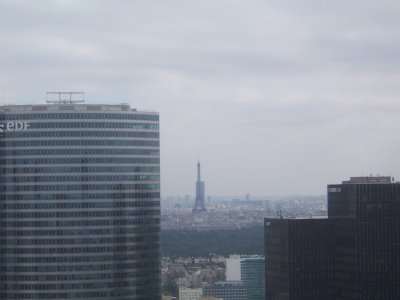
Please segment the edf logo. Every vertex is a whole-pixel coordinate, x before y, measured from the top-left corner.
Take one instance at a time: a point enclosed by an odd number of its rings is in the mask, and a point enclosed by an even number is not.
[[[28,122],[9,122],[5,123],[0,123],[0,133],[2,133],[5,131],[13,131],[26,130],[30,127],[30,123]]]

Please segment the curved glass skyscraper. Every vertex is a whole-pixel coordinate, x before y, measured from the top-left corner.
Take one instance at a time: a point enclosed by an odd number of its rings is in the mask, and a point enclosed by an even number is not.
[[[0,106],[0,299],[131,299],[160,299],[160,268],[159,264],[160,248],[160,183],[159,144],[159,117],[157,113],[137,111],[125,105],[64,104]]]

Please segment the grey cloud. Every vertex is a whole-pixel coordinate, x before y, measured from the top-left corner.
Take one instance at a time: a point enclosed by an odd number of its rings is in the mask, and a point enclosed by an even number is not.
[[[0,93],[4,101],[14,103],[41,102],[46,90],[85,90],[90,102],[130,102],[134,107],[160,110],[161,116],[162,150],[162,194],[193,194],[195,163],[199,157],[203,161],[209,194],[255,194],[324,193],[326,183],[332,183],[360,173],[361,165],[367,172],[399,174],[400,165],[395,163],[400,144],[396,138],[400,126],[397,120],[400,109],[398,79],[399,25],[398,15],[400,4],[394,1],[299,1],[291,0],[269,1],[210,0],[172,1],[12,1],[0,2]]]

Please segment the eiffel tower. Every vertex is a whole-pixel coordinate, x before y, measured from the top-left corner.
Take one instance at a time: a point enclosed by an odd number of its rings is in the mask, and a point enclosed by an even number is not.
[[[200,162],[198,162],[197,167],[197,173],[196,192],[196,196],[194,208],[193,207],[192,213],[196,213],[207,212],[205,205],[205,185],[204,181],[201,181],[201,172],[200,168],[201,168]]]

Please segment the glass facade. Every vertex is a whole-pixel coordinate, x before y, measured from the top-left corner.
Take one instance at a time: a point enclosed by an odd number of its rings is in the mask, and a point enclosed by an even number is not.
[[[247,256],[241,257],[240,264],[241,281],[243,281],[246,291],[247,299],[256,300],[265,300],[265,258],[261,256]]]
[[[250,300],[248,297],[247,299],[246,290],[242,281],[222,281],[220,282],[216,282],[210,285],[203,286],[203,296],[209,296],[219,298],[226,300]]]
[[[334,232],[335,220],[324,218],[303,218],[281,219],[268,218],[264,220],[265,228],[266,289],[266,299],[293,300],[330,300],[343,299],[337,297],[338,293],[335,284],[335,239]]]
[[[160,300],[160,169],[159,146],[159,115],[152,112],[139,112],[124,105],[51,104],[34,106],[28,105],[0,107],[0,299],[132,299]]]
[[[385,177],[355,177],[339,185],[328,185],[328,218],[341,218],[347,222],[341,222],[341,227],[335,230],[341,252],[338,256],[337,263],[340,268],[338,274],[338,283],[341,289],[341,299],[362,300],[393,299],[400,299],[400,258],[399,254],[400,246],[400,182],[391,183],[391,177],[384,184]]]
[[[400,261],[399,257],[400,225],[400,183],[387,176],[352,177],[341,184],[328,185],[328,218],[265,219],[266,278],[267,299],[325,300],[383,300],[400,299]]]

